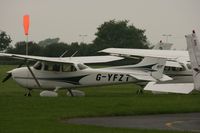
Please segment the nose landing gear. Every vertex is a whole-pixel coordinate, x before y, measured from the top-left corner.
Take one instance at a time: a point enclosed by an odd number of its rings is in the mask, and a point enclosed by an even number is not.
[[[28,97],[32,96],[31,93],[31,89],[27,89],[29,90],[24,94],[24,96],[28,96]]]

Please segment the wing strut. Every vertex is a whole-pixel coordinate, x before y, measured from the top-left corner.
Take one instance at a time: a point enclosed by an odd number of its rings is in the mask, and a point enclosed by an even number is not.
[[[31,74],[39,88],[41,88],[41,86],[39,82],[35,76],[33,72],[27,62],[26,65]]]

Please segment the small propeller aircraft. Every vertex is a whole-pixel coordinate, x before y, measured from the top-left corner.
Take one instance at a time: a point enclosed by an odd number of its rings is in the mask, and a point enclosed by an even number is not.
[[[20,65],[15,69],[9,71],[7,77],[4,78],[3,83],[11,77],[20,85],[28,89],[28,92],[24,95],[31,96],[31,89],[39,89],[44,90],[39,94],[42,96],[57,96],[56,92],[60,89],[67,89],[71,96],[80,95],[76,93],[76,91],[71,89],[81,87],[90,86],[105,85],[125,83],[129,83],[132,82],[137,83],[147,81],[145,82],[156,81],[160,81],[171,80],[171,78],[166,75],[162,74],[165,65],[166,59],[160,58],[156,58],[156,63],[152,64],[147,67],[140,67],[136,68],[121,66],[119,70],[111,67],[109,68],[104,68],[94,69],[87,66],[83,63],[90,63],[105,62],[117,60],[122,59],[121,57],[109,56],[75,57],[60,57],[54,58],[48,57],[34,56],[14,54],[0,53],[0,57],[1,56],[23,60],[25,62]],[[29,61],[36,61],[35,65],[29,67]],[[23,64],[26,67],[22,67]]]

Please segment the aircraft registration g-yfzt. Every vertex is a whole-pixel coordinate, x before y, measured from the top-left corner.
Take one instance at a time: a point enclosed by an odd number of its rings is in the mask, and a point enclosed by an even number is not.
[[[83,95],[72,88],[89,86],[106,85],[132,82],[136,83],[140,82],[159,81],[171,80],[171,78],[167,76],[162,74],[166,60],[166,59],[157,58],[157,63],[152,64],[151,66],[145,67],[131,68],[131,66],[128,68],[122,66],[121,69],[116,69],[111,67],[109,68],[105,68],[93,69],[85,65],[84,63],[90,63],[105,62],[122,59],[121,57],[107,56],[78,57],[66,57],[56,58],[35,56],[23,55],[14,54],[0,53],[0,56],[3,56],[23,60],[25,67],[21,67],[22,63],[19,67],[8,72],[8,74],[3,81],[4,82],[11,77],[20,85],[28,89],[28,91],[25,95],[31,96],[31,89],[39,89],[44,90],[39,94],[42,96],[57,96],[56,92],[60,89],[67,89],[71,96],[78,95]],[[36,61],[35,65],[31,67],[29,66],[28,61]]]

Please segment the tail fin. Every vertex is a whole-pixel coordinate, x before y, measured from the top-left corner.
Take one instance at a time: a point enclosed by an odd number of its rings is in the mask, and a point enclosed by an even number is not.
[[[156,79],[159,80],[167,80],[170,78],[168,76],[164,75],[163,74],[164,68],[166,63],[166,59],[160,58],[154,58],[155,62],[156,60],[156,64],[154,64],[151,68],[151,76]]]
[[[194,88],[197,90],[200,90],[200,45],[195,33],[195,31],[193,31],[193,33],[189,35],[184,36],[186,37],[187,47],[189,54],[192,67],[194,84]]]
[[[137,64],[137,66],[144,66],[156,63],[157,61],[157,59],[155,58],[149,57],[145,57],[142,61]],[[160,41],[159,43],[155,45],[153,49],[167,50],[171,49],[171,48],[173,44],[171,43],[163,43]]]

